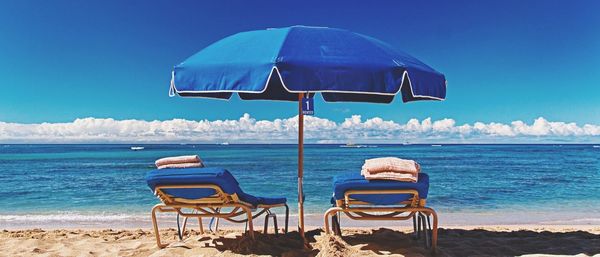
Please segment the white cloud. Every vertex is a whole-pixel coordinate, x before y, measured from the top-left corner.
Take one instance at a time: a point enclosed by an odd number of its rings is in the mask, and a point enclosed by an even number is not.
[[[236,143],[295,143],[298,128],[297,117],[271,120],[256,120],[247,113],[236,120],[196,120],[175,119],[162,121],[128,120],[116,120],[109,118],[84,118],[65,123],[50,123],[28,124],[0,122],[0,143],[77,143],[172,142],[205,143],[227,142]],[[600,125],[589,124],[579,125],[575,123],[551,122],[541,117],[536,119],[530,124],[518,120],[507,124],[494,122],[490,123],[479,122],[457,125],[455,120],[448,118],[433,121],[429,118],[423,120],[411,119],[405,123],[401,123],[376,117],[365,119],[359,115],[353,115],[340,123],[322,118],[310,116],[305,117],[305,139],[311,143],[344,143],[350,141],[354,142],[401,143],[407,141],[412,143],[441,142],[453,143],[554,142],[600,142]]]

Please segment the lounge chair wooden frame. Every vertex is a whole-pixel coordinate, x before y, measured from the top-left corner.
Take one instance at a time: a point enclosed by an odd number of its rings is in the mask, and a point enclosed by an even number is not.
[[[335,201],[335,206],[327,210],[324,215],[325,232],[329,234],[330,230],[329,220],[331,216],[331,220],[335,223],[331,226],[336,234],[341,233],[339,226],[335,221],[337,217],[338,213],[342,212],[351,219],[356,220],[407,220],[412,218],[415,229],[415,234],[417,234],[417,230],[415,218],[423,218],[422,221],[425,227],[425,216],[428,222],[431,215],[434,224],[431,228],[431,247],[434,252],[436,250],[438,233],[438,220],[437,213],[429,207],[425,207],[426,199],[420,199],[418,191],[410,189],[400,189],[398,190],[347,190],[344,195],[344,198]],[[393,205],[374,205],[370,203],[357,200],[352,198],[352,195],[360,195],[364,195],[369,194],[373,195],[380,194],[386,195],[393,194],[398,194],[411,195],[410,199]],[[423,230],[428,233],[426,229]]]
[[[202,221],[201,217],[210,217],[221,218],[231,222],[240,223],[247,222],[248,232],[251,238],[254,239],[254,233],[253,220],[266,212],[270,214],[270,209],[277,207],[285,207],[285,226],[284,233],[288,232],[289,209],[287,204],[261,205],[255,207],[261,211],[253,215],[252,212],[256,208],[251,204],[243,201],[235,194],[228,194],[224,192],[220,186],[213,184],[194,184],[192,185],[168,185],[156,186],[154,193],[162,202],[153,207],[151,212],[154,234],[155,232],[157,246],[162,249],[168,245],[161,242],[156,215],[156,212],[175,212],[180,216],[184,217],[183,229],[180,233],[180,237],[184,234],[188,218],[198,218],[200,233],[204,233]],[[187,199],[174,197],[166,193],[164,189],[213,189],[216,193],[210,196],[198,199]],[[267,233],[267,223],[269,216],[265,218],[265,226],[264,233]],[[221,208],[232,208],[224,213]],[[233,219],[235,218],[246,215],[244,219]],[[184,209],[189,209],[194,212],[185,212]]]

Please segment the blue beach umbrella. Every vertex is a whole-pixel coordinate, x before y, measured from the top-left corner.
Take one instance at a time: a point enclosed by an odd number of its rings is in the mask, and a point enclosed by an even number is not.
[[[312,106],[307,106],[318,92],[326,102],[357,102],[390,103],[398,93],[404,102],[427,100],[444,100],[446,95],[446,81],[444,75],[408,54],[394,49],[386,43],[374,38],[342,29],[319,27],[294,26],[290,27],[244,32],[227,37],[210,45],[187,59],[174,68],[169,92],[169,96],[196,97],[228,99],[236,92],[242,100],[272,100],[295,101],[299,102],[298,129],[298,182],[299,232],[304,237],[303,192],[302,188],[303,172],[303,110],[310,112]]]

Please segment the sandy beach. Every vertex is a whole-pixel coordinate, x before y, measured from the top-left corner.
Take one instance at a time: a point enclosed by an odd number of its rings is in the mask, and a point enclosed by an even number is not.
[[[422,246],[423,241],[414,241],[408,229],[394,230],[383,228],[370,229],[362,228],[351,228],[345,229],[342,237],[325,235],[322,230],[314,228],[308,232],[312,250],[304,250],[297,233],[291,232],[285,235],[263,234],[257,233],[257,237],[254,241],[243,235],[240,230],[227,229],[214,233],[199,234],[196,230],[190,231],[189,236],[182,242],[178,241],[174,229],[162,230],[163,239],[171,243],[166,249],[157,249],[152,231],[145,229],[65,229],[47,230],[37,229],[15,230],[3,230],[0,234],[0,256],[7,256],[496,256],[545,255],[570,255],[591,256],[600,254],[600,226],[581,226],[573,227],[558,225],[541,226],[507,225],[505,226],[475,226],[447,227],[439,229],[440,237],[437,255],[433,255]]]
[[[472,257],[537,256],[600,256],[600,29],[600,0],[556,1],[541,0],[465,1],[294,1],[46,1],[22,0],[0,2],[0,257],[175,256],[281,256],[285,257],[440,256]]]

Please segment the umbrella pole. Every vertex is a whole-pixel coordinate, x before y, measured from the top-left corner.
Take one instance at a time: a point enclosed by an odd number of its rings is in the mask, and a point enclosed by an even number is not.
[[[299,106],[298,113],[298,191],[299,219],[298,223],[299,229],[299,233],[305,242],[304,225],[304,214],[303,203],[304,199],[303,192],[303,145],[303,135],[304,119],[302,111],[302,100],[304,96],[304,93],[300,93],[298,96],[298,108]]]

